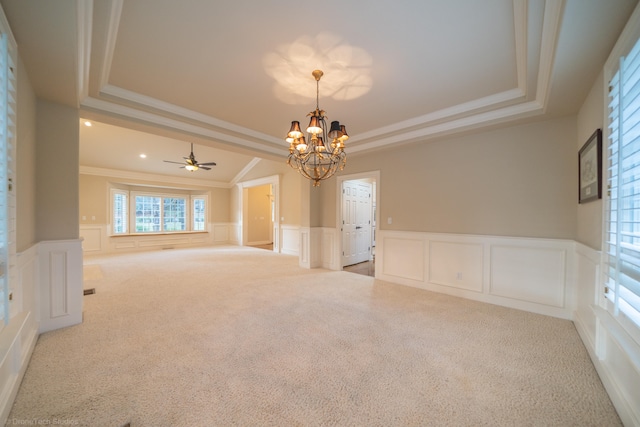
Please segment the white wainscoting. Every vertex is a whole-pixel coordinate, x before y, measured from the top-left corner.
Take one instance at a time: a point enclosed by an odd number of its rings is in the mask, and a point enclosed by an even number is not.
[[[573,280],[573,260],[574,241],[563,240],[500,237],[388,231],[380,230],[377,237],[376,258],[376,278],[387,281],[452,295],[563,318],[570,319],[575,308]]]
[[[577,299],[577,306],[573,317],[574,323],[606,389],[625,426],[640,426],[640,343],[627,332],[607,310],[600,307],[603,300],[603,286],[600,280],[601,253],[577,242],[575,255]]]
[[[16,256],[17,272],[16,276],[16,283],[12,284],[13,299],[10,304],[12,313],[9,324],[0,331],[0,425],[4,425],[9,415],[14,400],[27,367],[38,337],[38,321],[37,317],[38,295],[38,257],[37,244]]]
[[[108,225],[80,225],[80,236],[83,241],[82,248],[86,254],[93,254],[162,249],[200,246],[226,244],[239,244],[238,235],[238,225],[229,223],[209,223],[208,232],[197,233],[171,234],[108,236]]]
[[[39,283],[39,329],[41,333],[60,328],[77,324],[82,322],[83,284],[83,256],[81,240],[66,240],[62,241],[46,241],[38,243]]]
[[[285,254],[292,255],[300,255],[300,226],[281,225],[281,244],[280,251]]]

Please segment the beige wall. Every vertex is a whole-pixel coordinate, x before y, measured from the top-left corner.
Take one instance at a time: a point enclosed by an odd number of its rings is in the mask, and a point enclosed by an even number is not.
[[[36,102],[35,95],[23,65],[20,60],[18,64],[17,115],[17,166],[15,190],[16,194],[17,215],[16,226],[17,235],[16,248],[18,252],[22,252],[37,243],[36,236]]]
[[[302,185],[306,185],[307,181],[299,174],[289,168],[287,172],[281,175],[280,200],[280,209],[279,213],[281,221],[281,224],[294,225],[301,225],[301,189]]]
[[[271,199],[268,197],[271,193],[271,184],[248,188],[248,217],[247,219],[248,235],[247,239],[249,243],[254,242],[262,242],[271,241]]]
[[[403,146],[396,149],[350,156],[343,175],[380,170],[379,229],[467,234],[574,239],[577,196],[577,164],[575,147],[576,133],[576,120],[574,116],[476,133],[434,141]],[[320,193],[319,201],[313,196],[312,210],[322,209],[321,226],[335,227],[336,182],[329,181],[310,191]],[[392,224],[386,222],[391,216]]]
[[[575,148],[576,163],[577,161],[578,151],[598,127],[604,131],[604,90],[603,73],[600,73],[579,112],[577,118],[577,144]],[[603,206],[602,199],[578,205],[576,226],[577,224],[576,240],[595,249],[600,250],[602,237],[602,212]],[[606,191],[606,183],[603,182],[603,192]],[[606,144],[603,140],[603,157]],[[603,171],[603,180],[606,176],[606,171]]]
[[[36,145],[36,195],[37,199],[36,222],[36,237],[37,241],[79,239],[79,114],[77,109],[38,99],[37,104]]]
[[[281,224],[296,226],[304,225],[308,226],[308,219],[305,225],[301,211],[303,204],[301,198],[302,185],[308,185],[308,181],[301,177],[299,174],[286,164],[286,157],[282,157],[282,161],[261,160],[243,177],[242,182],[265,178],[276,175],[280,176],[280,198],[279,215]],[[239,210],[241,194],[237,187],[231,189],[230,200],[231,209],[230,216],[230,222],[242,222],[242,214]]]

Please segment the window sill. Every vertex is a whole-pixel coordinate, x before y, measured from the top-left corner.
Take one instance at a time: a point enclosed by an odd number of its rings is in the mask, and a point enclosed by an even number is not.
[[[188,234],[186,235],[197,234],[208,234],[208,231],[179,231],[175,232],[156,232],[140,233],[118,234],[112,234],[108,237],[130,237],[151,236],[160,236],[179,235],[183,235]]]

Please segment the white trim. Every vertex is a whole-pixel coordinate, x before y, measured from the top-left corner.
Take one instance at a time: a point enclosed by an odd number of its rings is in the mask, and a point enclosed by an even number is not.
[[[104,55],[102,58],[102,66],[100,69],[99,83],[101,87],[105,87],[108,83],[113,57],[117,40],[117,37],[122,9],[124,0],[111,0],[110,14],[107,25],[107,30],[106,43],[104,47]]]
[[[449,234],[380,230],[377,236],[375,277],[388,282],[410,286],[441,293],[567,319],[571,318],[575,308],[574,273],[574,242],[565,240]]]
[[[170,188],[179,188],[170,186],[172,185],[179,184],[193,186],[211,188],[230,188],[233,186],[224,182],[201,180],[174,176],[150,174],[146,173],[119,170],[85,166],[79,166],[79,175],[89,175],[128,180],[140,180],[153,182],[155,187]],[[132,182],[130,183],[122,182],[126,184],[141,186],[146,185]]]
[[[236,185],[237,183],[241,181],[241,180],[253,167],[259,163],[262,159],[257,157],[255,157],[231,180],[230,186]]]
[[[239,238],[242,245],[248,245],[248,240],[246,231],[243,225],[247,207],[246,202],[247,193],[243,190],[253,187],[269,184],[273,186],[274,206],[274,220],[272,225],[274,234],[273,249],[274,252],[280,252],[280,242],[279,237],[281,233],[280,226],[280,174],[270,176],[243,182],[236,184],[240,193],[238,199],[238,211],[241,216],[241,220],[238,226]]]
[[[376,191],[375,199],[376,201],[376,208],[375,216],[378,220],[373,228],[373,232],[377,236],[379,231],[380,219],[379,210],[380,204],[380,170],[376,170],[366,172],[344,175],[338,175],[336,178],[336,197],[335,236],[330,256],[332,257],[330,261],[323,262],[324,265],[333,270],[342,270],[342,253],[343,249],[341,221],[342,205],[342,189],[344,181],[365,180],[370,180],[376,183],[375,187]]]

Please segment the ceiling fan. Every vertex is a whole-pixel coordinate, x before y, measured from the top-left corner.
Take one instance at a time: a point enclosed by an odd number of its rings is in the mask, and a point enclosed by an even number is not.
[[[217,164],[214,162],[198,163],[193,153],[193,143],[191,143],[191,151],[189,157],[182,157],[186,160],[183,162],[177,162],[164,160],[164,162],[171,163],[179,164],[184,165],[180,167],[193,172],[199,169],[209,170],[212,168],[208,166],[214,166]]]

